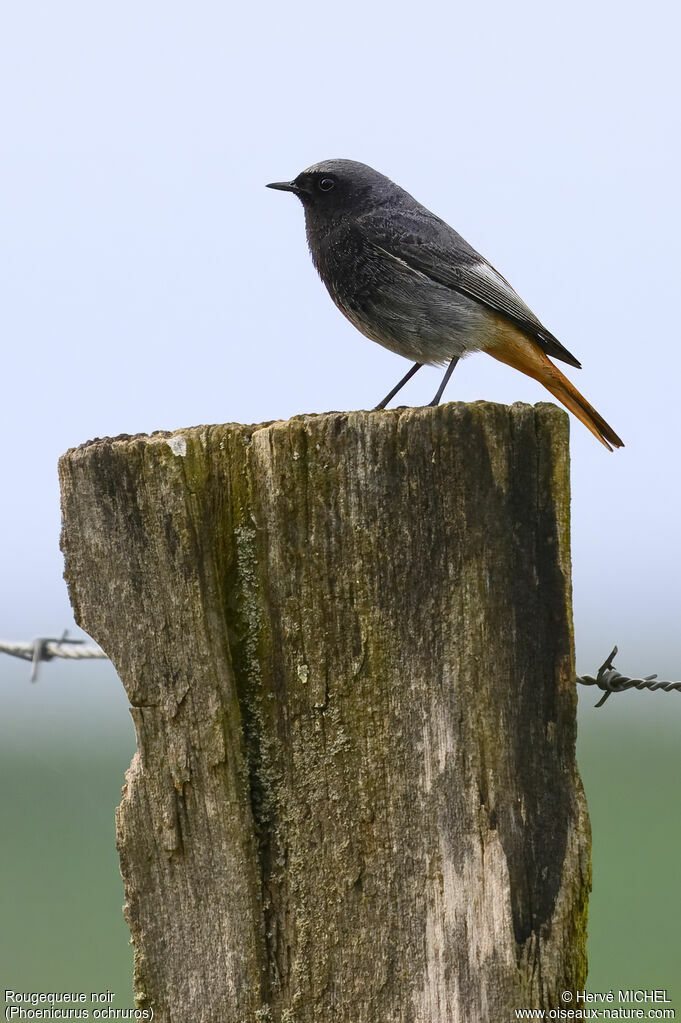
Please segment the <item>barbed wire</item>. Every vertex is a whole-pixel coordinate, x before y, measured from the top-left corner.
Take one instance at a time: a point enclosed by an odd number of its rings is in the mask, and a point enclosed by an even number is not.
[[[33,684],[37,681],[40,662],[50,661],[54,658],[60,658],[80,660],[85,659],[108,659],[106,654],[96,645],[87,645],[85,640],[68,638],[68,633],[66,629],[59,639],[51,637],[39,637],[28,643],[24,642],[0,641],[0,653],[6,653],[32,662],[32,668],[30,680]]]
[[[657,674],[648,675],[642,678],[631,678],[622,674],[612,666],[612,662],[618,651],[619,647],[615,646],[598,671],[596,677],[589,675],[577,676],[576,681],[581,684],[588,686],[597,685],[605,693],[595,705],[596,709],[602,707],[610,696],[615,693],[620,693],[632,688],[639,690],[646,689],[652,691],[661,690],[666,692],[673,691],[681,691],[681,681],[673,682],[657,680]]]
[[[66,629],[59,639],[51,637],[39,637],[30,642],[0,641],[0,653],[6,653],[32,662],[31,682],[37,682],[39,665],[55,658],[61,658],[77,660],[88,659],[108,659],[106,654],[97,645],[88,645],[85,640],[68,638],[68,633]],[[681,681],[674,682],[658,680],[656,673],[639,678],[628,677],[614,668],[612,662],[619,650],[616,645],[598,670],[597,676],[585,675],[576,677],[576,682],[585,686],[596,686],[605,693],[595,705],[596,709],[602,707],[611,695],[631,689],[655,691],[681,691]]]

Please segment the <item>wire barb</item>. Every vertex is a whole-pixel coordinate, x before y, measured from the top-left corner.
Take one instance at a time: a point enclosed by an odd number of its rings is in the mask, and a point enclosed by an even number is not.
[[[42,662],[50,661],[55,658],[78,659],[94,658],[101,659],[107,659],[107,655],[99,647],[92,645],[87,645],[85,640],[68,638],[68,633],[65,629],[60,638],[48,637],[39,637],[28,643],[5,641],[0,641],[0,653],[6,653],[30,661],[32,665],[31,682],[37,682],[39,666]]]
[[[640,690],[647,689],[651,691],[661,690],[667,692],[674,690],[681,693],[681,681],[675,682],[657,680],[657,674],[648,675],[642,678],[631,678],[622,674],[614,668],[612,662],[618,651],[618,647],[616,645],[599,669],[596,677],[589,675],[577,676],[576,681],[581,684],[590,686],[596,685],[605,693],[596,704],[596,708],[601,708],[612,694],[622,692],[632,688]]]

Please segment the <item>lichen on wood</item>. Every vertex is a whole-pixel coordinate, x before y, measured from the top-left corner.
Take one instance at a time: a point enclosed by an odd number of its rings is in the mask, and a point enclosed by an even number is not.
[[[205,1023],[464,1023],[511,1019],[513,1008],[557,1006],[561,990],[584,986],[586,902],[590,880],[588,818],[574,758],[576,704],[571,619],[567,416],[551,405],[505,407],[483,402],[381,412],[331,413],[254,426],[228,425],[95,441],[68,452],[60,462],[67,583],[78,620],[112,658],[129,696],[139,742],[117,816],[117,838],[135,956],[135,998],[161,1021]]]

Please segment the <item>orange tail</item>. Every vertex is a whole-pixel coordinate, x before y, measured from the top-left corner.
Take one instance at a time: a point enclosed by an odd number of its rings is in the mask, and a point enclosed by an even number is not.
[[[608,450],[625,446],[623,442],[614,431],[536,344],[514,328],[507,328],[498,335],[498,343],[485,349],[487,353],[496,359],[515,368],[539,381],[570,411],[577,417]]]

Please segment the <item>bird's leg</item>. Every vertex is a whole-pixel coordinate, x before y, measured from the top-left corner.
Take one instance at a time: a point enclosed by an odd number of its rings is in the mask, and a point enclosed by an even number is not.
[[[458,357],[452,357],[436,394],[432,401],[429,403],[429,407],[438,405],[448,382],[458,361],[459,361]]]
[[[379,404],[375,406],[375,410],[384,409],[392,399],[399,391],[424,364],[415,363],[405,375],[398,383]]]

